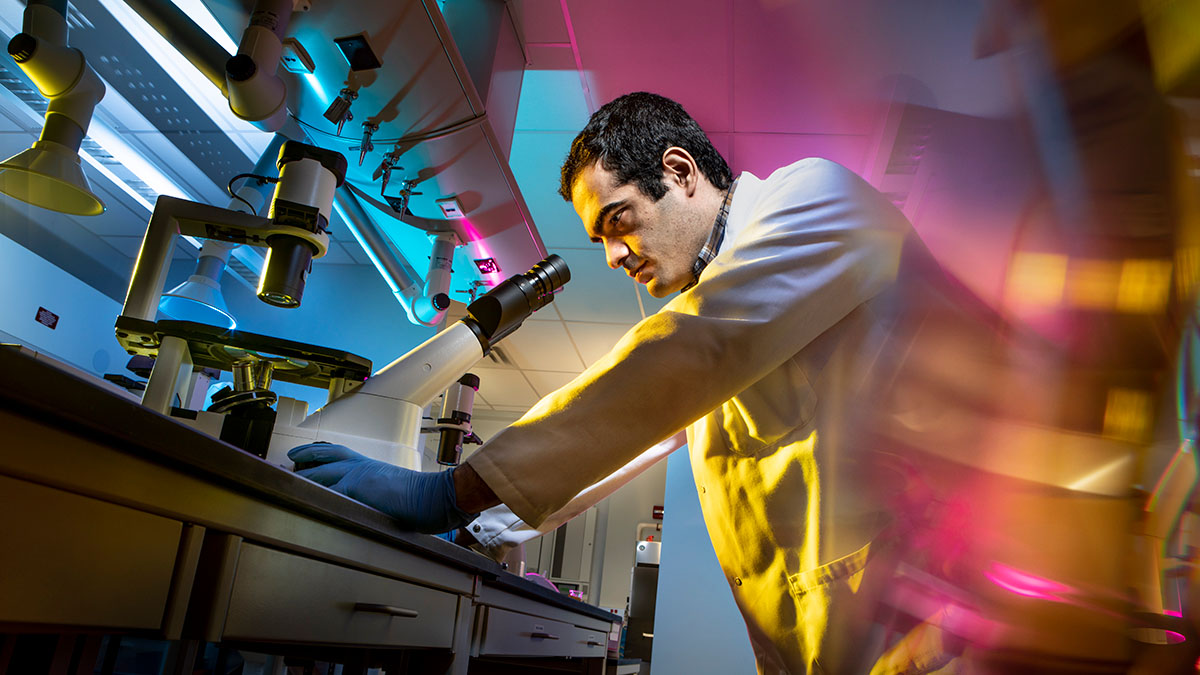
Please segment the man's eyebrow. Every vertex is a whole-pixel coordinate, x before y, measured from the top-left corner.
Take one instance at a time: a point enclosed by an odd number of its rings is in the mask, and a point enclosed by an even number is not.
[[[601,208],[596,217],[593,224],[593,232],[602,232],[602,224],[610,213],[617,208],[624,205],[626,200],[621,200],[607,204]],[[594,242],[598,237],[592,237]]]

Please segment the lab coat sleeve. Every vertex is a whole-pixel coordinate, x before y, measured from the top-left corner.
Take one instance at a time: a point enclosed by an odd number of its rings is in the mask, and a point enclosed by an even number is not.
[[[587,486],[616,471],[643,450],[699,419],[776,368],[895,279],[903,240],[912,229],[891,202],[850,171],[827,160],[809,159],[776,172],[760,185],[752,204],[740,203],[736,193],[730,218],[748,218],[735,241],[727,240],[696,286],[673,299],[662,310],[638,323],[605,355],[572,382],[541,400],[522,418],[496,435],[467,461],[504,504],[527,523],[537,528]]]
[[[500,560],[514,547],[553,530],[579,515],[609,496],[672,452],[686,444],[686,433],[681,431],[666,440],[651,447],[605,478],[581,491],[564,506],[549,516],[536,528],[528,525],[503,504],[483,512],[467,527],[483,552],[496,560]]]

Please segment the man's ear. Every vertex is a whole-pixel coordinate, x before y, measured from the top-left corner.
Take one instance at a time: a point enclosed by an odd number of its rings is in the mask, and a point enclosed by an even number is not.
[[[687,196],[691,196],[697,190],[700,175],[697,164],[688,151],[680,147],[672,146],[663,153],[662,157],[663,179],[669,184],[673,182],[683,187]]]

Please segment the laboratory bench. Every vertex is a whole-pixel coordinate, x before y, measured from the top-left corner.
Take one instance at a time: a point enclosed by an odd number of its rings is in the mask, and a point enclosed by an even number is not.
[[[612,614],[513,575],[490,559],[439,538],[400,530],[388,516],[137,404],[115,392],[12,349],[0,348],[0,596],[0,675],[42,658],[51,673],[120,672],[116,645],[150,641],[162,647],[157,673],[190,673],[215,648],[220,665],[249,654],[270,656],[255,670],[243,664],[235,672],[284,673],[285,663],[336,663],[345,675],[383,666],[387,673],[603,673]]]

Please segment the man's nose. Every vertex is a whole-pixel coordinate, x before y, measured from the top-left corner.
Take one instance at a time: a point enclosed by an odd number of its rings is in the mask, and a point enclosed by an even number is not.
[[[625,259],[629,254],[629,248],[619,241],[610,240],[605,242],[605,249],[608,266],[613,269],[618,269],[622,267]]]

